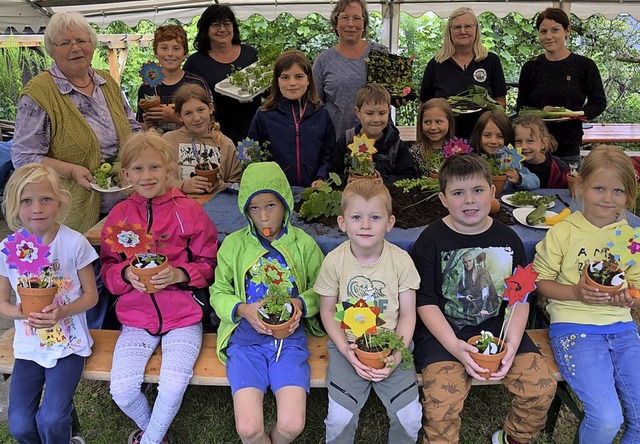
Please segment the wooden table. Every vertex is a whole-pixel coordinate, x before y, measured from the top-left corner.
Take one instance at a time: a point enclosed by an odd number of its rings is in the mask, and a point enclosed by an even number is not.
[[[85,237],[89,240],[90,244],[95,246],[99,246],[101,242],[101,232],[105,222],[106,218],[101,220],[92,227],[86,232],[84,233]],[[198,202],[202,205],[206,204],[214,195],[212,192],[207,194],[188,194],[187,196]]]
[[[618,143],[625,142],[640,143],[640,123],[593,123],[593,128],[584,129],[583,144],[596,143]],[[416,130],[415,126],[399,126],[400,136],[401,140],[408,142],[415,142],[416,138]]]

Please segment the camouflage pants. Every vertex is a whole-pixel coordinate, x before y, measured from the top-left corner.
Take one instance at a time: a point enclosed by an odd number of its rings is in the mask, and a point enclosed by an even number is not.
[[[516,356],[510,370],[503,380],[505,387],[514,395],[509,412],[504,423],[504,430],[517,441],[526,442],[533,439],[544,426],[548,409],[554,397],[556,389],[556,380],[550,375],[546,360],[538,353],[524,353]],[[425,444],[454,444],[459,442],[460,414],[471,387],[471,379],[460,362],[444,361],[431,364],[422,371],[424,383],[423,393],[424,397],[423,401]]]

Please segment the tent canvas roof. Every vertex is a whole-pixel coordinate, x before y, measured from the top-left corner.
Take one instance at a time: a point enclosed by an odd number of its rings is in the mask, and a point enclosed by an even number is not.
[[[0,0],[0,32],[11,26],[21,32],[27,26],[36,31],[45,26],[49,16],[56,12],[73,10],[81,12],[91,22],[103,27],[118,19],[131,26],[146,18],[159,25],[172,17],[186,23],[199,14],[208,6],[219,1],[160,0]],[[537,12],[547,7],[560,5],[560,3],[546,0],[524,0],[482,1],[468,2],[452,0],[379,0],[368,2],[371,11],[381,12],[383,5],[398,4],[401,11],[417,17],[429,11],[445,18],[454,9],[463,6],[469,7],[479,14],[488,10],[501,17],[513,11],[518,12],[527,17],[531,17]],[[317,13],[328,17],[333,6],[334,1],[304,0],[224,0],[224,4],[229,4],[234,10],[239,19],[244,19],[254,14],[259,14],[270,20],[282,13],[287,12],[297,17],[304,17],[311,13]],[[569,3],[571,12],[583,18],[599,13],[608,18],[613,18],[622,13],[627,13],[640,20],[640,0],[614,0],[596,1],[585,0],[565,3],[565,9]]]

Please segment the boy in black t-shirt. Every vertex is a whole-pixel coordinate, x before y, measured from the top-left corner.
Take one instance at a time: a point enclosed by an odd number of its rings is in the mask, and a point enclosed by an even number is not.
[[[484,330],[498,336],[504,319],[506,304],[502,299],[505,278],[510,276],[517,265],[526,266],[526,258],[522,242],[511,229],[488,215],[495,192],[488,163],[478,155],[459,154],[446,160],[439,172],[440,199],[450,214],[428,226],[419,237],[414,246],[412,256],[421,278],[421,286],[417,293],[417,309],[419,317],[414,338],[416,366],[422,373],[424,381],[423,400],[425,443],[457,443],[459,439],[460,413],[471,385],[470,376],[483,381],[483,369],[470,356],[477,348],[467,344],[468,339]],[[494,432],[492,444],[525,443],[533,439],[545,424],[547,410],[555,394],[556,382],[534,344],[524,332],[529,310],[528,303],[518,304],[505,337],[507,351],[497,371],[489,379],[504,379],[504,385],[515,397],[502,429]]]

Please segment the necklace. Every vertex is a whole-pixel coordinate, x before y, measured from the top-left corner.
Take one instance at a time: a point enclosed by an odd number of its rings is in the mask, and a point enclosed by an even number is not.
[[[89,82],[85,85],[79,85],[73,82],[69,79],[65,77],[61,77],[54,74],[49,70],[46,70],[52,77],[63,80],[66,80],[77,88],[82,89],[86,88],[94,82],[93,77],[93,70],[92,70],[86,74],[89,75]]]
[[[467,67],[473,59],[473,56],[464,58],[464,59],[454,54],[452,57],[455,61],[457,61],[460,66],[461,64],[464,70],[465,68],[465,71]]]

